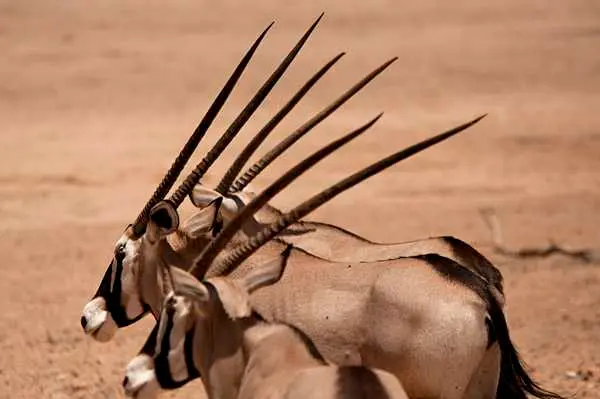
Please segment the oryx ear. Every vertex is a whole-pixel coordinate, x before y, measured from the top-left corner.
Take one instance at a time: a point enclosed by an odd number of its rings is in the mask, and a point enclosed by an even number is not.
[[[220,196],[213,200],[205,207],[189,218],[185,220],[181,229],[183,232],[191,238],[196,238],[205,233],[211,231],[217,222],[219,222],[219,213],[224,198]]]
[[[255,268],[247,275],[241,279],[242,284],[248,293],[249,294],[260,288],[276,283],[282,276],[287,265],[288,258],[294,245],[288,244],[284,251],[275,259]]]
[[[179,217],[176,209],[169,201],[161,201],[150,210],[148,226],[150,230],[148,233],[159,236],[157,238],[163,237],[171,233],[177,229],[179,225]]]
[[[193,205],[198,208],[204,208],[216,199],[222,197],[221,194],[199,183],[195,185],[192,191],[189,195],[189,197]]]
[[[220,211],[222,216],[223,220],[228,221],[232,220],[241,210],[245,206],[251,201],[247,198],[236,193],[229,197],[224,197],[222,206]]]

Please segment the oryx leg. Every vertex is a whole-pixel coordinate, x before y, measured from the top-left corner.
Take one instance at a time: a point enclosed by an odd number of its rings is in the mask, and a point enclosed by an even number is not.
[[[446,399],[463,399],[473,376],[478,373],[486,353],[489,340],[488,328],[486,323],[487,313],[479,297],[462,285],[451,282],[445,283],[425,268],[416,268],[410,278],[392,269],[380,274],[372,288],[364,326],[366,330],[365,343],[361,349],[361,357],[364,364],[390,371],[400,379],[409,397],[418,397]]]
[[[478,368],[476,373],[471,380],[464,396],[465,399],[496,399],[500,373],[501,354],[499,345],[496,341],[487,350]]]

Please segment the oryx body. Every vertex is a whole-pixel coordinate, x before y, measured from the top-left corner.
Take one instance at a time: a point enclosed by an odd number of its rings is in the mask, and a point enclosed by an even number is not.
[[[355,263],[333,262],[293,251],[289,276],[251,301],[269,317],[277,317],[305,327],[326,354],[347,364],[376,365],[402,378],[406,390],[415,397],[472,398],[492,398],[496,393],[496,382],[500,374],[498,397],[525,398],[525,392],[548,396],[531,381],[523,369],[509,339],[503,314],[486,281],[459,264],[441,256],[391,259],[379,262]],[[162,282],[156,275],[169,264],[189,269],[189,244],[177,252],[165,239],[180,226],[177,208],[259,105],[293,59],[314,27],[315,23],[261,88],[202,161],[167,200],[163,200],[186,161],[224,102],[227,95],[244,66],[242,62],[221,92],[149,201],[116,245],[114,256],[94,297],[84,308],[82,325],[87,333],[101,340],[110,339],[116,328],[132,324],[149,311],[159,316],[164,297]],[[192,233],[178,234],[183,241],[198,240],[203,248],[191,268],[198,267],[193,276],[203,278],[210,267],[220,271],[214,275],[225,275],[253,254],[255,258],[271,254],[270,245],[280,250],[273,237],[340,193],[402,160],[454,135],[479,121],[481,117],[391,155],[342,180],[283,215],[265,230],[232,248],[231,240],[244,222],[297,177],[317,162],[366,130],[377,121],[378,117],[358,129],[334,141],[300,162],[253,199],[228,223],[216,228],[218,209],[197,215],[190,224]],[[394,58],[375,70],[300,129],[305,133],[391,64]],[[322,320],[331,317],[341,320],[351,316],[348,328],[341,321],[335,327],[346,331],[332,331]],[[244,59],[246,63],[264,33]]]
[[[175,290],[167,293],[157,326],[140,354],[130,362],[123,384],[127,393],[141,399],[154,397],[160,386],[175,387],[194,376],[202,375],[209,398],[234,399],[337,399],[409,399],[397,378],[387,372],[362,366],[336,366],[326,361],[305,333],[288,324],[266,322],[249,304],[249,295],[262,286],[270,285],[280,278],[287,256],[283,259],[275,259],[275,266],[260,265],[241,278],[214,278],[202,283],[181,272],[176,272],[172,284]],[[146,349],[153,345],[157,351],[150,357]]]
[[[497,268],[473,247],[461,240],[450,236],[433,237],[404,242],[390,243],[375,242],[337,226],[317,221],[303,221],[292,225],[278,235],[279,239],[320,258],[340,262],[374,262],[402,257],[409,257],[430,254],[437,254],[448,258],[469,269],[487,281],[494,295],[503,307],[505,300],[503,289],[503,277]],[[247,204],[256,196],[252,193],[243,191],[224,196],[213,190],[198,184],[190,196],[195,206],[202,209],[217,199],[222,201],[219,211],[219,217],[225,222],[229,221]],[[242,226],[243,233],[250,237],[255,235],[268,224],[274,222],[283,212],[271,205],[267,205],[262,208]]]
[[[289,256],[287,269],[280,281],[251,295],[250,302],[265,318],[296,325],[308,334],[325,357],[344,366],[361,365],[385,370],[398,377],[411,397],[473,398],[496,398],[501,362],[513,362],[516,353],[510,341],[503,313],[484,280],[455,262],[437,255],[360,263],[334,262],[318,258],[294,248]],[[177,257],[163,258],[166,242],[163,227],[156,225],[152,215],[146,234],[140,240],[138,259],[146,259],[143,266],[132,264],[131,274],[137,275],[138,286],[130,290],[139,293],[142,302],[151,307],[152,313],[158,316],[161,312],[160,305],[164,298],[160,269],[170,264],[177,264]],[[235,271],[237,277],[244,277],[284,249],[287,244],[272,239]],[[239,358],[243,353],[227,351],[214,367],[232,371],[236,363],[239,369],[232,379],[243,371]],[[200,373],[184,373],[182,379],[169,386],[176,387],[206,372],[200,369]],[[172,271],[176,277],[192,284],[196,283],[190,275],[176,268]],[[505,384],[515,384],[519,375],[503,375]],[[502,370],[522,370],[518,364],[503,364]],[[214,327],[214,334],[236,334]]]

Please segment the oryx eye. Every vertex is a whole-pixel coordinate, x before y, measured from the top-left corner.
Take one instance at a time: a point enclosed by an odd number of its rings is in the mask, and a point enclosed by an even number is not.
[[[119,244],[115,249],[115,257],[118,261],[122,261],[125,257],[125,244]]]
[[[223,227],[223,222],[219,220],[215,220],[211,228],[212,228],[212,236],[213,238],[217,236],[219,234]]]
[[[167,310],[172,310],[174,309],[177,302],[176,298],[173,296],[168,299],[166,304],[167,308]]]

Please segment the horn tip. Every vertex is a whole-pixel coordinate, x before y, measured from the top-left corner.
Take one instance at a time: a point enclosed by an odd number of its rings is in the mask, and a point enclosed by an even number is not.
[[[471,124],[474,124],[480,121],[487,116],[488,116],[488,113],[484,113],[472,120]]]
[[[381,112],[378,114],[371,120],[366,124],[366,127],[370,127],[378,121],[384,114],[384,112]]]
[[[313,23],[309,29],[308,32],[309,33],[317,26],[324,16],[324,14],[326,13],[322,12],[321,13]]]

